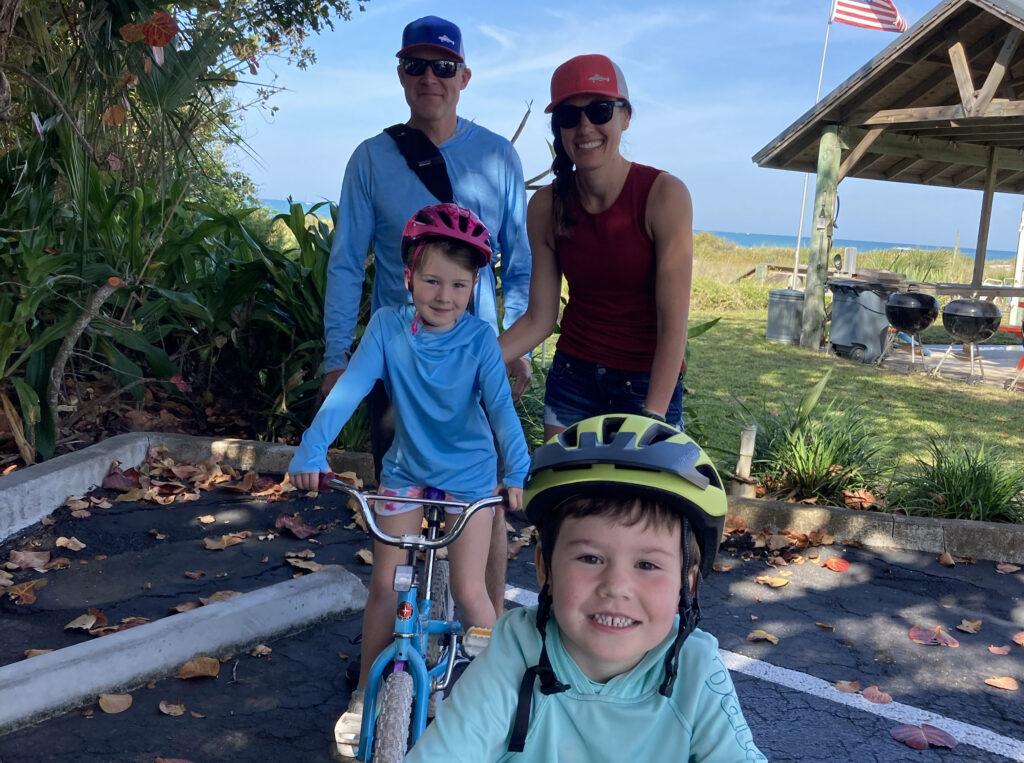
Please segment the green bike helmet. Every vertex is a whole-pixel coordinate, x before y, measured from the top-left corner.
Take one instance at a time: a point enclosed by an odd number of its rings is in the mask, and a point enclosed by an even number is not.
[[[593,417],[574,424],[535,451],[523,493],[524,510],[539,532],[545,563],[551,570],[551,554],[556,528],[548,520],[554,509],[570,499],[589,496],[615,496],[651,499],[680,513],[682,528],[683,571],[691,568],[690,544],[686,541],[692,529],[701,550],[701,575],[706,577],[711,571],[723,530],[728,503],[721,480],[711,460],[691,438],[673,426],[639,415],[613,414]],[[539,679],[543,695],[558,693],[571,688],[556,678],[546,651],[546,627],[552,608],[550,584],[546,581],[538,596],[536,623],[542,639],[538,664],[528,668],[522,680],[508,751],[523,752],[535,681]],[[685,584],[681,586],[679,602],[679,623],[675,641],[665,657],[665,677],[658,691],[666,697],[671,696],[677,670],[679,650],[701,618],[697,593]]]
[[[720,541],[727,510],[727,499],[721,480],[711,460],[691,438],[674,427],[639,415],[612,414],[589,418],[571,426],[535,451],[523,494],[524,510],[543,537],[546,518],[553,508],[569,499],[589,494],[596,495],[618,494],[649,498],[676,510],[688,523],[696,536],[702,555],[701,573],[706,576],[710,573]]]

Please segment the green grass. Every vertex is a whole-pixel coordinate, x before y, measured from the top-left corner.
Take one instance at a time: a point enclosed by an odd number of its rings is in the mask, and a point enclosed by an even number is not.
[[[730,473],[735,469],[740,430],[763,407],[770,411],[796,407],[807,392],[829,368],[835,368],[821,399],[826,404],[836,397],[841,407],[859,406],[878,439],[882,457],[906,465],[928,454],[931,438],[968,439],[1002,455],[1008,465],[1024,466],[1024,396],[995,388],[924,375],[897,373],[799,348],[765,340],[766,315],[766,310],[691,313],[691,322],[722,317],[716,327],[691,343],[686,385],[693,405],[699,412],[707,446],[720,467]]]

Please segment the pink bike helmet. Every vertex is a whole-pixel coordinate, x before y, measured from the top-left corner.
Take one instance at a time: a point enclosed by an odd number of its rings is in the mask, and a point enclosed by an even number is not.
[[[406,224],[403,233],[401,251],[403,263],[410,271],[415,269],[415,265],[423,246],[432,239],[443,238],[452,239],[465,244],[479,255],[478,266],[485,267],[491,262],[492,251],[489,245],[489,232],[474,212],[453,203],[445,203],[425,207],[417,212]]]

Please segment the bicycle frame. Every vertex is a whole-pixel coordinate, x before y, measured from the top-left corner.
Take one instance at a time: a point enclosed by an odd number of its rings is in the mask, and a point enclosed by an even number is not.
[[[457,657],[457,637],[462,625],[458,620],[432,620],[431,584],[433,579],[436,551],[454,541],[461,533],[469,518],[477,511],[499,505],[504,499],[500,496],[493,496],[468,504],[443,500],[443,493],[429,489],[423,499],[365,494],[335,479],[330,486],[356,500],[371,535],[382,543],[408,549],[407,564],[396,567],[394,585],[399,595],[395,618],[394,639],[374,660],[367,678],[358,760],[369,761],[372,755],[379,691],[389,664],[394,663],[394,671],[408,671],[413,677],[414,697],[410,739],[413,745],[426,728],[428,700],[431,692],[446,688],[451,680]],[[367,501],[378,500],[423,504],[427,522],[427,534],[392,536],[379,529]],[[449,642],[446,658],[428,669],[424,656],[428,638],[432,634],[447,635]],[[440,528],[444,506],[460,507],[464,510],[449,531],[442,536]],[[416,553],[425,551],[422,581],[416,562]]]

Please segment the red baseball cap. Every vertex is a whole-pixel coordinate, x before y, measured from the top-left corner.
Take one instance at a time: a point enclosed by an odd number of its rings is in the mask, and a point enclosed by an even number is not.
[[[559,66],[552,75],[551,84],[551,101],[544,111],[549,114],[560,102],[577,95],[598,95],[629,100],[628,91],[624,77],[619,67],[606,56],[598,54],[589,54],[574,57]]]

